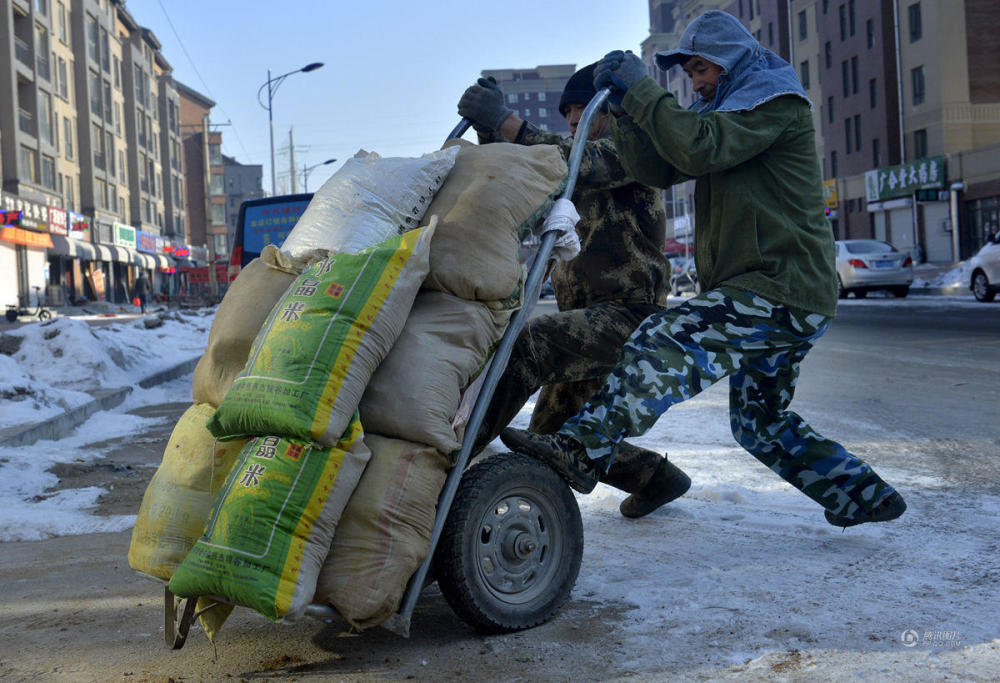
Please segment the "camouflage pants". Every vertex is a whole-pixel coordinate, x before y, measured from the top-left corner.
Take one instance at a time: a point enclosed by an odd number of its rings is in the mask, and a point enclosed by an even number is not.
[[[775,304],[755,294],[723,286],[698,295],[678,307],[650,316],[638,327],[625,346],[622,357],[601,388],[581,411],[558,430],[580,441],[593,459],[614,459],[615,444],[624,438],[644,434],[670,406],[692,397],[726,376],[730,379],[730,426],[738,443],[777,474],[834,514],[853,516],[859,508],[867,512],[894,491],[866,463],[846,451],[841,445],[820,435],[788,407],[792,399],[800,363],[814,342],[828,329],[830,318]]]
[[[497,387],[480,429],[473,452],[478,452],[504,429],[527,401],[540,387],[544,387],[532,416],[530,429],[537,433],[552,433],[579,411],[589,397],[603,385],[604,379],[618,362],[623,346],[633,332],[648,315],[664,309],[658,306],[646,304],[626,304],[612,301],[594,304],[586,308],[558,312],[529,319],[515,343],[506,369]]]

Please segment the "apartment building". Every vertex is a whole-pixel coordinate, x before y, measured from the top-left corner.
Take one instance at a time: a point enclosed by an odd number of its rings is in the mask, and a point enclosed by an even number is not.
[[[223,155],[226,208],[227,241],[230,246],[234,244],[236,227],[241,204],[245,201],[264,197],[262,185],[263,172],[261,164],[243,164],[231,157]]]
[[[482,71],[482,76],[486,78],[493,76],[506,97],[508,107],[512,109],[517,116],[532,123],[541,129],[562,135],[569,135],[568,124],[559,111],[559,103],[565,84],[576,70],[576,66],[571,64],[561,65],[541,65],[534,68],[522,69],[492,69]]]

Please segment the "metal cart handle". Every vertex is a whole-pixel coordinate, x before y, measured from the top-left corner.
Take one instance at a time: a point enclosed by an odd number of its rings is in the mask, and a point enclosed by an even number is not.
[[[471,457],[471,452],[487,409],[511,355],[514,343],[531,314],[538,299],[544,274],[557,234],[553,231],[544,234],[526,280],[523,307],[515,313],[494,355],[465,431],[462,446],[455,465],[450,471],[439,498],[428,556],[411,578],[398,610],[383,626],[401,635],[408,636],[410,619],[418,597],[424,586],[451,505],[456,495],[461,477]],[[582,160],[584,148],[594,116],[611,92],[607,87],[597,92],[585,108],[578,126],[568,162],[568,178],[562,198],[570,199],[574,191]],[[448,138],[461,136],[472,123],[463,118]]]

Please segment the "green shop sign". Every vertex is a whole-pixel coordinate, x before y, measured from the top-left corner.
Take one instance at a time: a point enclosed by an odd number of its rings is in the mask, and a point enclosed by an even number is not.
[[[876,202],[895,197],[908,196],[921,189],[944,189],[946,180],[944,156],[936,157],[918,159],[908,163],[870,171],[865,174],[866,196],[868,202]]]
[[[129,247],[134,249],[137,247],[136,228],[119,223],[114,223],[114,244],[121,246]]]

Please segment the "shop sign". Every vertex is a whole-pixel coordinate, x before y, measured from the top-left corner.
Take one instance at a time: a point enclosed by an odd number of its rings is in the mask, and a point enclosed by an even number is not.
[[[113,223],[113,245],[128,247],[134,249],[136,248],[136,229],[128,225],[117,223]]]
[[[49,218],[48,207],[39,203],[5,192],[0,195],[0,210],[7,211],[21,211],[21,227],[41,231],[47,231]]]
[[[185,247],[174,247],[171,252],[175,258],[189,258],[190,254],[190,250]]]
[[[75,239],[90,242],[90,220],[82,214],[70,211],[68,213],[68,222],[69,236]]]
[[[166,243],[165,239],[159,236],[155,237],[154,253],[160,253],[164,251]]]
[[[90,273],[88,277],[90,281],[93,290],[98,301],[104,301],[106,297],[105,288],[105,283],[103,271],[100,267],[95,267]]]
[[[6,241],[25,246],[41,248],[53,248],[53,244],[48,233],[41,233],[27,230],[17,227],[5,226],[0,229],[0,240]]]
[[[142,231],[136,231],[137,248],[140,251],[152,253],[157,253],[157,237],[155,234]]]
[[[50,206],[48,209],[48,218],[49,230],[52,234],[63,235],[68,235],[68,218],[66,209]]]
[[[828,179],[823,182],[823,189],[825,205],[825,208],[830,209],[834,209],[838,208],[838,202],[837,179]]]
[[[208,252],[206,247],[200,246],[189,246],[190,253],[192,259],[203,261],[208,261]]]
[[[21,223],[21,211],[4,211],[0,212],[0,216],[2,216],[2,226],[20,227]]]
[[[891,198],[912,195],[919,189],[944,189],[946,181],[944,156],[918,159],[908,163],[877,170],[868,171],[865,175],[866,196],[869,203]]]

